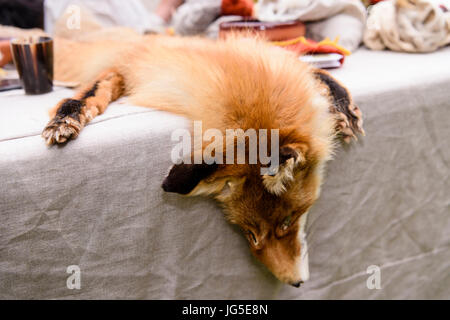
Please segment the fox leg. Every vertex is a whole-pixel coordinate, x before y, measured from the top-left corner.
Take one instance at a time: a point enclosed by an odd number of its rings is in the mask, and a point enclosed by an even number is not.
[[[96,116],[104,112],[110,103],[116,100],[124,94],[124,78],[114,69],[108,69],[103,72],[90,84],[81,88],[72,98],[62,100],[53,108],[49,112],[51,119],[42,132],[42,136],[48,145],[65,143],[68,140],[76,138],[83,127]]]
[[[329,109],[330,113],[334,116],[336,125],[336,132],[342,137],[345,142],[349,143],[352,138],[357,139],[357,133],[364,135],[362,114],[360,109],[353,101],[348,89],[335,79],[326,71],[317,68],[314,73],[316,77],[326,88],[331,101],[331,104]]]

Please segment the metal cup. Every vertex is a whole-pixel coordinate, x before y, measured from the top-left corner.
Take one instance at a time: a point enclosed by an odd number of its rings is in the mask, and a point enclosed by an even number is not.
[[[52,91],[53,83],[53,38],[40,36],[38,37],[19,38],[11,40],[11,48],[13,59],[26,94],[43,94]]]

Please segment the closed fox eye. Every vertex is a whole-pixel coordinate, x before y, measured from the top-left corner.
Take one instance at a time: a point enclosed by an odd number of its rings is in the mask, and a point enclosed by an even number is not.
[[[246,230],[247,236],[252,243],[256,246],[258,245],[258,241],[255,235],[252,231],[248,230],[247,231]]]
[[[286,217],[283,221],[282,225],[281,226],[282,230],[285,230],[291,225],[292,217],[293,214],[290,214],[290,215]]]
[[[293,212],[290,214],[285,218],[284,219],[281,225],[281,230],[285,231],[286,230],[292,225],[293,219],[295,213]]]

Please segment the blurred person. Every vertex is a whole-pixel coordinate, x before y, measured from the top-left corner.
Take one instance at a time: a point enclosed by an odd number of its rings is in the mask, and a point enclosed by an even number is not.
[[[44,20],[44,11],[43,6],[44,0],[0,0],[0,25],[12,26],[26,29],[33,28],[43,28]]]

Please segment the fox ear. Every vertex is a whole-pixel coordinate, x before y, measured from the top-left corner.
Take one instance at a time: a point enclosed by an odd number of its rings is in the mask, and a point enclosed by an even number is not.
[[[306,161],[305,155],[307,151],[308,147],[306,144],[300,144],[290,144],[280,147],[279,152],[279,166],[275,170],[274,174],[266,174],[262,177],[265,188],[271,193],[276,195],[280,195],[287,190],[287,186],[289,182],[294,180],[294,171],[297,166],[300,165]]]
[[[336,130],[348,144],[352,138],[357,139],[356,134],[358,133],[365,134],[362,125],[363,123],[361,110],[353,102],[351,95],[346,87],[344,86],[327,72],[320,69],[314,70],[314,74],[321,84],[325,87],[331,103],[330,108],[330,112],[335,115],[336,127],[335,125]]]
[[[162,187],[164,191],[177,193],[185,195],[193,195],[189,193],[191,193],[199,184],[202,180],[207,178],[217,170],[218,165],[214,163],[212,164],[208,164],[204,163],[200,164],[188,164],[182,163],[174,165],[171,169],[169,173],[163,182]]]

